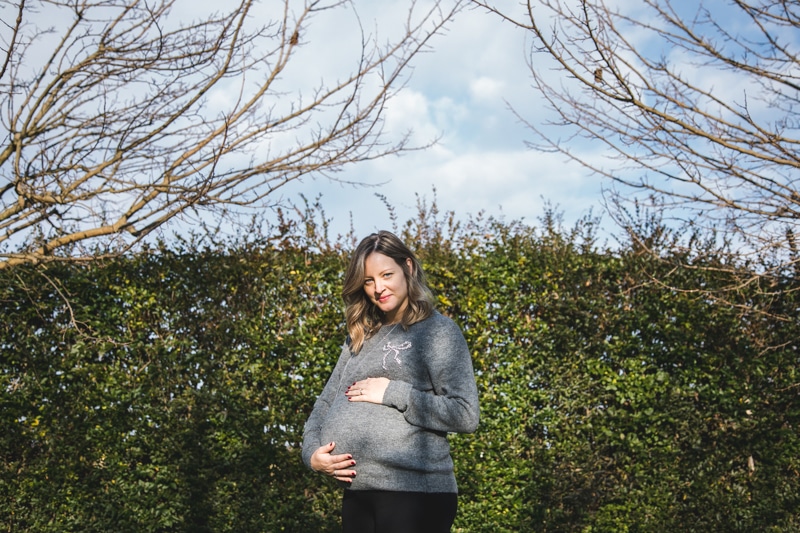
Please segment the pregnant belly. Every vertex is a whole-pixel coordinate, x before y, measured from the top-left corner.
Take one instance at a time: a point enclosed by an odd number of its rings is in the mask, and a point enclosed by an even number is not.
[[[375,439],[379,438],[373,428],[377,420],[382,420],[378,425],[383,426],[387,416],[391,417],[390,409],[385,406],[371,403],[357,402],[350,402],[346,401],[338,402],[331,406],[322,429],[322,442],[336,442],[336,447],[333,453],[349,453],[355,455],[357,451],[376,445]]]
[[[364,455],[386,446],[388,433],[396,434],[399,427],[408,426],[401,414],[396,409],[381,405],[363,402],[337,402],[328,410],[328,415],[322,428],[322,442],[335,442],[336,446],[333,453],[349,453],[355,457]]]
[[[429,461],[446,460],[449,464],[449,448],[445,436],[410,424],[405,419],[402,413],[392,407],[364,402],[350,402],[346,401],[333,404],[328,412],[327,418],[322,428],[322,442],[335,442],[334,454],[351,454],[357,462],[373,462],[387,466],[403,468],[415,468],[419,461],[419,454],[424,453]]]

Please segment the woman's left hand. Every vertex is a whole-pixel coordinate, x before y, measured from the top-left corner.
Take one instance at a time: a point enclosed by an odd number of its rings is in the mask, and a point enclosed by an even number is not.
[[[390,381],[388,378],[383,377],[379,378],[368,378],[354,383],[344,392],[350,402],[367,402],[381,404],[383,399],[383,395],[387,388]]]

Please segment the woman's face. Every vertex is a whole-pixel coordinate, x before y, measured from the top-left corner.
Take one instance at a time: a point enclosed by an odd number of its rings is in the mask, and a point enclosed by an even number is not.
[[[408,303],[408,283],[402,268],[391,258],[378,252],[374,252],[367,256],[364,265],[365,269],[364,290],[367,296],[385,315],[385,323],[392,323],[397,321],[401,316]],[[412,267],[411,260],[406,259],[410,271]]]

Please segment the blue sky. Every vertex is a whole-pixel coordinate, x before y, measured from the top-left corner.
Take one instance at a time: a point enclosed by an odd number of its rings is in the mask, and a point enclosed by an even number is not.
[[[352,166],[338,177],[343,180],[367,183],[369,187],[355,187],[320,179],[309,179],[289,185],[282,191],[286,198],[293,199],[302,194],[311,199],[320,194],[334,234],[349,230],[351,217],[357,236],[390,226],[389,214],[376,194],[383,195],[394,208],[401,223],[416,213],[417,194],[432,201],[435,186],[438,207],[462,217],[480,212],[510,220],[522,219],[533,225],[542,213],[545,202],[551,203],[564,213],[567,224],[593,210],[594,215],[601,213],[601,183],[580,166],[566,162],[564,156],[531,151],[523,143],[531,134],[508,107],[512,106],[527,120],[545,120],[545,104],[531,86],[525,59],[528,48],[524,33],[481,11],[465,9],[451,24],[447,33],[436,38],[431,52],[416,57],[412,74],[405,87],[389,104],[386,115],[388,134],[395,135],[412,128],[415,139],[421,144],[440,136],[439,142],[430,149]],[[389,9],[379,13],[364,13],[364,0],[356,3],[364,23],[375,14],[379,30],[388,31],[408,4],[404,2],[388,2]],[[309,30],[326,32],[329,23],[320,16]]]
[[[390,214],[380,196],[391,205],[400,224],[416,215],[416,203],[420,197],[431,203],[435,194],[440,212],[452,211],[459,217],[482,214],[535,224],[548,205],[563,213],[567,225],[590,213],[603,215],[602,187],[611,185],[560,154],[534,151],[525,144],[535,136],[512,111],[540,129],[551,117],[545,99],[533,88],[529,67],[530,37],[525,32],[480,9],[466,7],[448,26],[446,32],[433,38],[430,50],[415,57],[404,86],[388,103],[384,113],[387,141],[413,130],[412,144],[424,145],[437,138],[438,142],[429,149],[352,165],[336,176],[341,182],[310,176],[282,188],[272,199],[298,203],[301,195],[313,200],[320,196],[334,235],[347,232],[352,224],[357,236],[392,226]],[[263,102],[264,109],[287,110],[302,95],[350,75],[359,59],[361,36],[358,20],[369,37],[376,35],[380,42],[391,41],[403,28],[410,0],[351,0],[359,18],[348,5],[318,13],[302,30],[298,55],[281,74],[281,84]],[[664,53],[691,77],[732,101],[743,98],[742,84],[729,73],[693,67],[677,48]],[[208,92],[205,111],[216,114],[226,112],[263,72],[255,71]],[[223,8],[210,0],[178,0],[168,24],[184,23]],[[267,25],[283,15],[284,0],[258,0],[249,20],[255,26]],[[570,81],[543,54],[534,57],[536,72],[545,74],[555,87]],[[571,138],[568,147],[584,159],[605,164],[601,143],[589,145]],[[295,141],[295,130],[281,137],[280,132],[257,148],[272,153]],[[642,19],[643,4],[634,0],[608,0],[631,17]],[[663,46],[663,42],[650,42],[640,27],[629,36],[637,50]],[[182,232],[198,223],[190,213],[162,229]],[[47,36],[40,36],[30,53],[48,54]],[[45,10],[38,15],[49,24],[67,24]],[[729,6],[722,0],[708,0],[722,16]],[[733,21],[720,17],[731,31],[747,33],[747,27],[733,26]],[[303,0],[285,0],[291,9],[301,8]],[[517,3],[497,2],[511,10],[519,8]],[[248,166],[250,153],[236,153]],[[421,9],[435,0],[416,0]],[[604,217],[608,228],[614,228],[608,216]]]
[[[525,33],[480,10],[466,8],[460,12],[443,33],[431,40],[431,49],[415,57],[402,90],[389,101],[384,114],[387,141],[413,130],[412,144],[425,145],[438,138],[438,143],[427,149],[350,166],[336,176],[341,182],[311,176],[288,185],[271,198],[298,203],[301,195],[314,201],[318,196],[331,223],[332,237],[349,232],[351,222],[357,237],[391,226],[390,213],[378,194],[391,204],[400,224],[415,216],[418,197],[432,202],[435,188],[439,212],[453,211],[459,217],[482,214],[535,223],[547,202],[562,210],[568,223],[600,207],[600,182],[577,164],[568,164],[562,155],[533,152],[523,142],[532,135],[516,118],[510,106],[531,122],[541,123],[546,117],[544,102],[532,87],[526,59],[529,48]],[[280,113],[296,102],[300,90],[306,96],[314,89],[350,75],[359,59],[361,39],[358,20],[368,36],[376,36],[379,42],[393,41],[402,30],[411,0],[352,0],[352,6],[338,0],[324,0],[320,4],[343,3],[342,7],[320,12],[302,29],[301,44],[297,57],[281,75],[281,85],[263,101],[264,110],[276,106]],[[72,22],[72,14],[51,4],[29,4],[27,32],[52,27],[54,31],[38,35],[26,53],[23,74],[31,74],[42,66]],[[208,92],[205,111],[218,116],[235,105],[236,99],[264,74],[256,69]],[[161,22],[165,28],[207,18],[211,12],[227,9],[210,0],[176,0],[169,17]],[[307,0],[259,0],[250,14],[253,28],[269,24],[284,15],[284,3],[299,11]],[[171,232],[182,233],[198,226],[197,214],[187,212],[160,228],[167,237]],[[282,137],[280,133],[259,148],[265,151],[280,151],[282,143],[294,144],[294,130]],[[108,212],[125,207],[125,197],[116,204],[90,205],[86,211]],[[4,20],[16,16],[12,5],[0,7]],[[199,216],[214,227],[216,214],[203,212]],[[430,6],[435,0],[416,0],[420,10]],[[101,8],[92,15],[102,22],[108,13]],[[246,166],[252,153],[236,154]],[[96,222],[88,216],[87,226]],[[457,0],[443,0],[446,5]]]
[[[533,87],[529,68],[530,36],[525,32],[480,9],[466,7],[449,25],[446,32],[433,39],[431,51],[417,56],[404,87],[388,104],[384,115],[388,140],[412,129],[414,141],[421,146],[438,137],[438,144],[426,150],[354,165],[336,176],[343,182],[359,182],[361,187],[310,177],[282,189],[283,199],[296,202],[301,194],[312,200],[320,196],[334,234],[348,232],[351,222],[357,236],[391,226],[390,214],[379,195],[392,206],[400,224],[415,215],[418,197],[432,202],[435,188],[439,211],[452,211],[459,217],[480,214],[536,224],[548,205],[558,210],[568,226],[586,215],[604,215],[602,187],[614,186],[561,154],[531,150],[526,144],[535,134],[519,122],[518,115],[553,138],[565,138],[576,130],[554,130],[544,126],[553,115],[543,97]],[[316,87],[321,80],[334,80],[350,72],[360,52],[360,36],[353,12],[346,8],[320,13],[302,33],[303,48],[292,68],[284,74],[300,87]],[[662,55],[686,79],[736,108],[744,103],[767,124],[776,117],[759,84],[743,78],[741,72],[731,72],[703,62],[642,27],[628,26],[622,31],[633,49],[655,57]],[[409,0],[351,0],[365,30],[383,41],[402,30]],[[751,20],[725,0],[707,0],[703,3],[673,2],[685,20],[694,20],[703,5],[713,13],[713,21],[736,39],[759,39]],[[649,172],[634,164],[621,164],[602,142],[588,143],[574,136],[563,143],[581,159],[635,181],[641,178],[659,180],[658,172]],[[659,26],[651,9],[636,0],[607,0],[605,4],[635,20]],[[543,53],[532,58],[537,73],[546,77],[552,88],[572,83]],[[273,19],[282,4],[281,0],[261,0],[253,19],[257,22]],[[673,209],[663,220],[686,218],[690,212]],[[779,31],[786,42],[796,43],[796,33],[790,28]],[[727,113],[702,97],[703,108],[712,113]],[[497,1],[506,10],[523,9],[517,2]],[[536,17],[548,17],[550,12],[535,2]],[[609,216],[603,216],[604,228],[614,233],[615,228]],[[661,185],[676,190],[687,186],[673,180]],[[423,8],[435,0],[417,0],[416,5]],[[636,191],[622,190],[629,200]],[[563,0],[562,5],[573,6],[578,2]]]

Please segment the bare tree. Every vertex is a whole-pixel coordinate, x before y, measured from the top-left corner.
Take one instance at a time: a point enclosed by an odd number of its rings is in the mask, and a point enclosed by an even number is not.
[[[279,187],[313,173],[331,178],[347,164],[409,150],[408,137],[388,142],[382,120],[385,103],[402,84],[409,63],[459,10],[459,1],[411,2],[398,38],[384,42],[360,28],[360,50],[350,61],[352,70],[335,79],[322,79],[304,90],[291,79],[304,69],[302,50],[313,38],[316,24],[349,8],[352,20],[360,20],[349,0],[273,0],[268,22],[253,12],[262,5],[245,0],[206,17],[195,13],[200,4],[175,0],[21,0],[0,6],[0,113],[3,139],[0,156],[0,269],[18,264],[98,256],[97,246],[117,252],[130,248],[174,217],[198,212],[267,205]],[[194,23],[175,13],[193,9]]]
[[[762,272],[782,270],[798,263],[794,239],[800,216],[800,40],[800,9],[797,2],[785,0],[738,0],[718,1],[648,0],[607,3],[602,0],[529,0],[521,6],[472,0],[526,32],[532,41],[528,65],[535,85],[557,117],[544,126],[527,121],[537,135],[532,147],[560,152],[616,184],[610,192],[615,205],[628,199],[655,199],[658,209],[673,207],[671,213],[709,231],[723,230],[760,259],[772,257]],[[587,140],[599,143],[600,150],[587,149]]]

